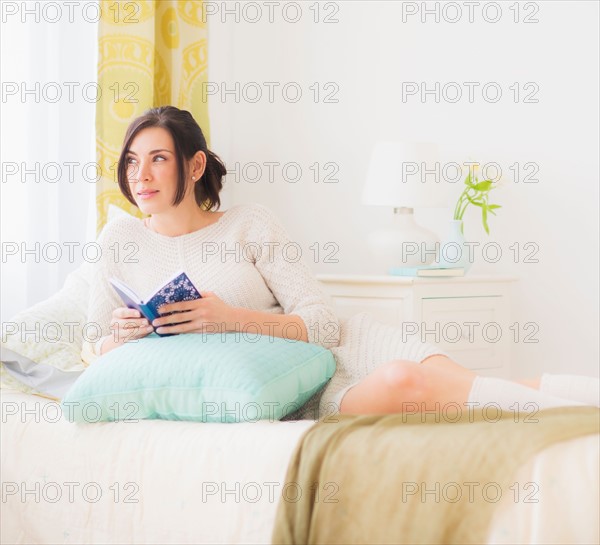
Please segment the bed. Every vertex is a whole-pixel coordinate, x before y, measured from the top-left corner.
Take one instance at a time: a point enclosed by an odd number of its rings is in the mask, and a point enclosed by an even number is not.
[[[183,544],[214,543],[271,543],[281,506],[293,506],[301,495],[315,494],[300,482],[289,481],[290,464],[308,431],[319,424],[311,420],[216,424],[154,420],[85,424],[67,422],[56,402],[15,384],[3,375],[1,440],[2,496],[1,544],[107,543]],[[517,468],[512,479],[519,486],[519,502],[508,492],[494,506],[493,518],[486,533],[486,543],[599,543],[599,434],[595,433],[557,443],[535,454]],[[50,320],[49,310],[67,320],[85,308],[86,270],[77,270],[67,281],[65,290],[52,298],[51,304],[40,304],[14,321]],[[77,337],[56,347],[30,346],[28,357],[45,357],[45,361],[64,369],[77,370]],[[403,528],[389,525],[386,543],[403,543]],[[345,482],[337,482],[332,489],[326,479],[318,484],[323,501]],[[362,502],[378,502],[378,482],[373,482]],[[443,451],[423,457],[423,464],[444,464]],[[534,492],[533,501],[524,501],[526,494]]]
[[[211,543],[270,543],[279,500],[294,502],[299,493],[309,493],[285,481],[288,463],[301,436],[315,423],[310,421],[209,424],[143,420],[132,422],[73,424],[60,417],[54,401],[29,394],[3,391],[2,398],[2,521],[1,540],[3,544],[108,543],[182,544]],[[598,513],[599,447],[597,434],[560,443],[538,454],[519,469],[513,480],[518,483],[537,483],[536,503],[516,502],[507,494],[497,506],[487,543],[598,543]],[[329,492],[323,482],[323,494]],[[378,500],[374,489],[372,500]]]

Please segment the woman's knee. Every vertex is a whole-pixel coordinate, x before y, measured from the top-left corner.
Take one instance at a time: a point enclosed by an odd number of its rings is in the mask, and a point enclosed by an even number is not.
[[[475,376],[475,373],[454,361],[448,356],[440,354],[435,354],[429,356],[422,360],[420,364],[429,371],[434,369],[441,372],[446,373],[450,372],[456,375]]]
[[[421,371],[418,363],[407,360],[392,360],[380,366],[380,375],[384,386],[392,393],[396,393],[407,388],[414,388],[420,386],[422,380]]]
[[[343,398],[340,407],[340,413],[368,414],[375,413],[392,413],[401,412],[403,401],[418,401],[422,399],[424,380],[418,363],[406,360],[392,360],[381,365],[369,376],[349,390]]]

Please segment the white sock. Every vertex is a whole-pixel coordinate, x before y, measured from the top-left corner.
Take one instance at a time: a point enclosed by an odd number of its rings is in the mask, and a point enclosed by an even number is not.
[[[571,400],[553,396],[547,393],[516,383],[503,379],[477,376],[474,380],[468,401],[477,405],[470,405],[475,409],[480,409],[487,404],[498,406],[503,410],[515,412],[536,412],[540,410],[558,407],[573,406],[582,406],[582,403]]]
[[[563,375],[543,374],[540,383],[540,391],[547,393],[554,396],[575,400],[585,404],[600,407],[600,380],[593,377],[574,375]]]

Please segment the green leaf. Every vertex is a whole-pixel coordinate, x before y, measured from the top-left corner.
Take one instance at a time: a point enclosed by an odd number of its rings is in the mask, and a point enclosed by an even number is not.
[[[493,210],[491,209],[496,209],[501,208],[501,205],[492,204],[488,206],[488,209]]]
[[[487,234],[489,235],[490,232],[489,229],[487,221],[487,207],[482,207],[482,219],[484,228]]]
[[[489,191],[492,187],[492,182],[491,180],[488,180],[477,183],[474,187],[474,189],[478,191]]]
[[[478,201],[471,198],[468,195],[466,196],[468,201],[473,204],[480,207],[484,205],[485,204],[484,201],[478,200]]]

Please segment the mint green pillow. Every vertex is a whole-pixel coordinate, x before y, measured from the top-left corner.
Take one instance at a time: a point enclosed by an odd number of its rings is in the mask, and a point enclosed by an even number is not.
[[[250,335],[231,332],[222,334],[183,334],[165,338],[153,334],[115,349],[97,359],[78,379],[62,400],[63,413],[68,420],[77,422],[126,421],[141,419],[187,420],[205,422],[245,422],[263,420],[277,420],[298,409],[331,378],[335,370],[335,361],[330,351],[315,344],[269,336]]]

